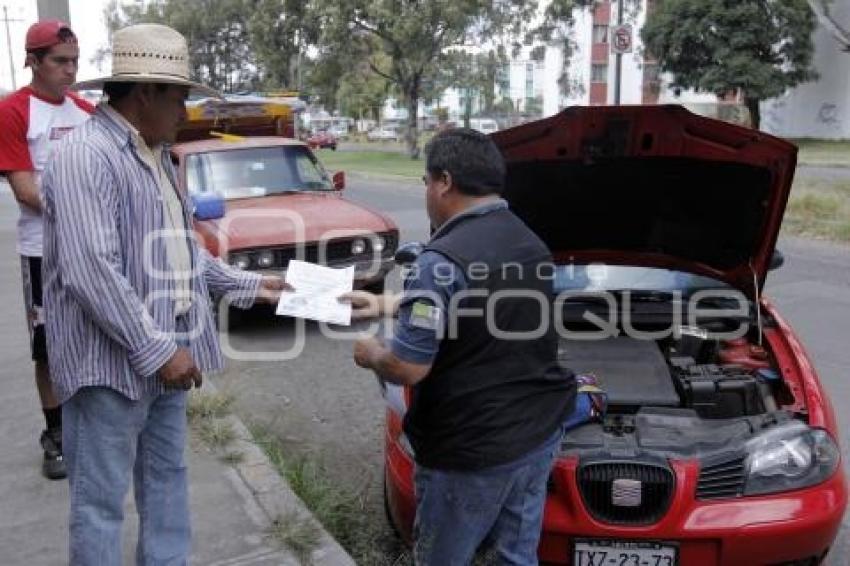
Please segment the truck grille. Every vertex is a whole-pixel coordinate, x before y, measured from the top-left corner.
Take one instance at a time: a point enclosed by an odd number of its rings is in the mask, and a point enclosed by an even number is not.
[[[745,479],[745,458],[740,456],[735,458],[711,463],[704,463],[701,468],[696,491],[696,499],[717,499],[738,497],[743,494]]]
[[[627,525],[646,525],[655,523],[663,517],[670,505],[675,484],[674,475],[670,469],[662,465],[626,462],[602,462],[582,465],[577,472],[579,490],[586,508],[595,519],[605,523]]]
[[[250,261],[249,269],[286,269],[291,259],[300,259],[304,261],[326,265],[350,264],[356,261],[366,261],[391,258],[394,254],[398,245],[397,233],[382,233],[386,243],[385,248],[379,256],[373,255],[371,248],[372,240],[367,237],[339,239],[321,243],[315,242],[306,243],[300,246],[291,246],[276,248],[261,248],[245,250],[234,250],[231,255],[231,262],[236,255],[247,255]],[[356,239],[364,239],[366,249],[362,254],[356,255],[352,253],[352,242]],[[273,256],[273,264],[261,267],[258,263],[258,256],[264,252],[271,252]]]

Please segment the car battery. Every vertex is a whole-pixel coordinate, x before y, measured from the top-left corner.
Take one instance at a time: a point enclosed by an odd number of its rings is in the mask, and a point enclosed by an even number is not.
[[[720,419],[762,414],[766,412],[766,397],[772,397],[769,386],[761,379],[742,368],[734,366],[720,366],[711,364],[675,368],[684,405],[695,410],[701,418]]]

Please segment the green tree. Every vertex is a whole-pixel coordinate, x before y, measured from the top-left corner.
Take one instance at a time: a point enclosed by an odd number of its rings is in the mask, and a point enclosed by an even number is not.
[[[565,95],[584,93],[584,85],[582,80],[576,79],[572,76],[570,66],[571,58],[578,46],[574,36],[575,13],[577,9],[586,9],[591,8],[597,4],[596,0],[551,0],[544,10],[539,24],[528,31],[524,43],[540,42],[544,44],[535,49],[540,53],[532,56],[542,58],[545,54],[545,46],[552,46],[560,49],[562,53],[562,67],[558,79],[559,91]],[[630,9],[630,13],[636,11],[640,4],[641,0],[623,0]]]
[[[302,89],[304,82],[304,68],[309,64],[306,55],[308,47],[317,43],[320,33],[319,13],[313,0],[248,0],[245,5],[248,10],[247,29],[260,75],[261,85],[268,89],[279,88]]]
[[[440,58],[447,48],[464,45],[467,41],[491,39],[498,34],[521,29],[536,13],[537,0],[341,0],[324,3],[323,10],[324,33],[321,44],[343,46],[334,50],[339,52],[355,43],[364,50],[365,58],[372,71],[383,77],[397,89],[408,111],[407,145],[410,156],[416,158],[419,154],[417,121],[418,105],[423,93],[423,88],[435,83]],[[389,57],[389,68],[383,68],[375,58],[380,52]]]
[[[319,102],[328,108],[334,108],[344,113],[354,115],[371,114],[378,120],[380,110],[390,91],[390,87],[385,77],[374,72],[373,67],[384,70],[389,69],[389,58],[379,49],[378,40],[369,36],[360,34],[354,36],[347,42],[320,41],[310,65],[310,69],[306,82],[313,102]]]
[[[736,92],[742,95],[757,130],[760,125],[759,101],[779,96],[789,88],[817,77],[811,63],[814,48],[811,37],[815,27],[815,16],[805,0],[662,0],[650,14],[641,34],[648,51],[658,58],[662,70],[673,75],[673,86],[696,89],[721,95]]]
[[[461,91],[465,101],[463,112],[464,125],[468,127],[472,112],[473,99],[478,98],[483,102],[482,109],[484,114],[492,114],[494,105],[497,78],[501,68],[507,64],[507,57],[504,49],[499,47],[485,52],[474,53],[464,50],[452,50],[443,54],[439,61],[442,77],[439,83],[443,88],[452,87]]]
[[[361,118],[368,117],[376,120],[380,120],[380,112],[387,97],[389,88],[389,83],[385,78],[371,71],[366,61],[360,60],[353,65],[348,71],[343,74],[339,81],[336,96],[338,102],[337,107],[343,115]]]

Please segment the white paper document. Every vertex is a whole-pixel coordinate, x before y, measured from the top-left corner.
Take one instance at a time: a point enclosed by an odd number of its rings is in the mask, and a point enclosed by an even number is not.
[[[293,287],[295,291],[282,293],[275,314],[308,319],[342,325],[351,325],[351,305],[337,301],[339,296],[353,290],[354,265],[340,270],[298,260],[291,260],[288,264],[285,281]]]

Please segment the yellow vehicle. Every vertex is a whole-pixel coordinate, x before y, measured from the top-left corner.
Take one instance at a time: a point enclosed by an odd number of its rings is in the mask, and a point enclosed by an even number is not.
[[[212,131],[241,135],[261,136],[268,135],[296,138],[295,116],[306,108],[306,104],[295,96],[273,96],[231,95],[222,100],[209,98],[187,102],[187,121],[181,129],[177,141],[190,141],[209,138]]]

